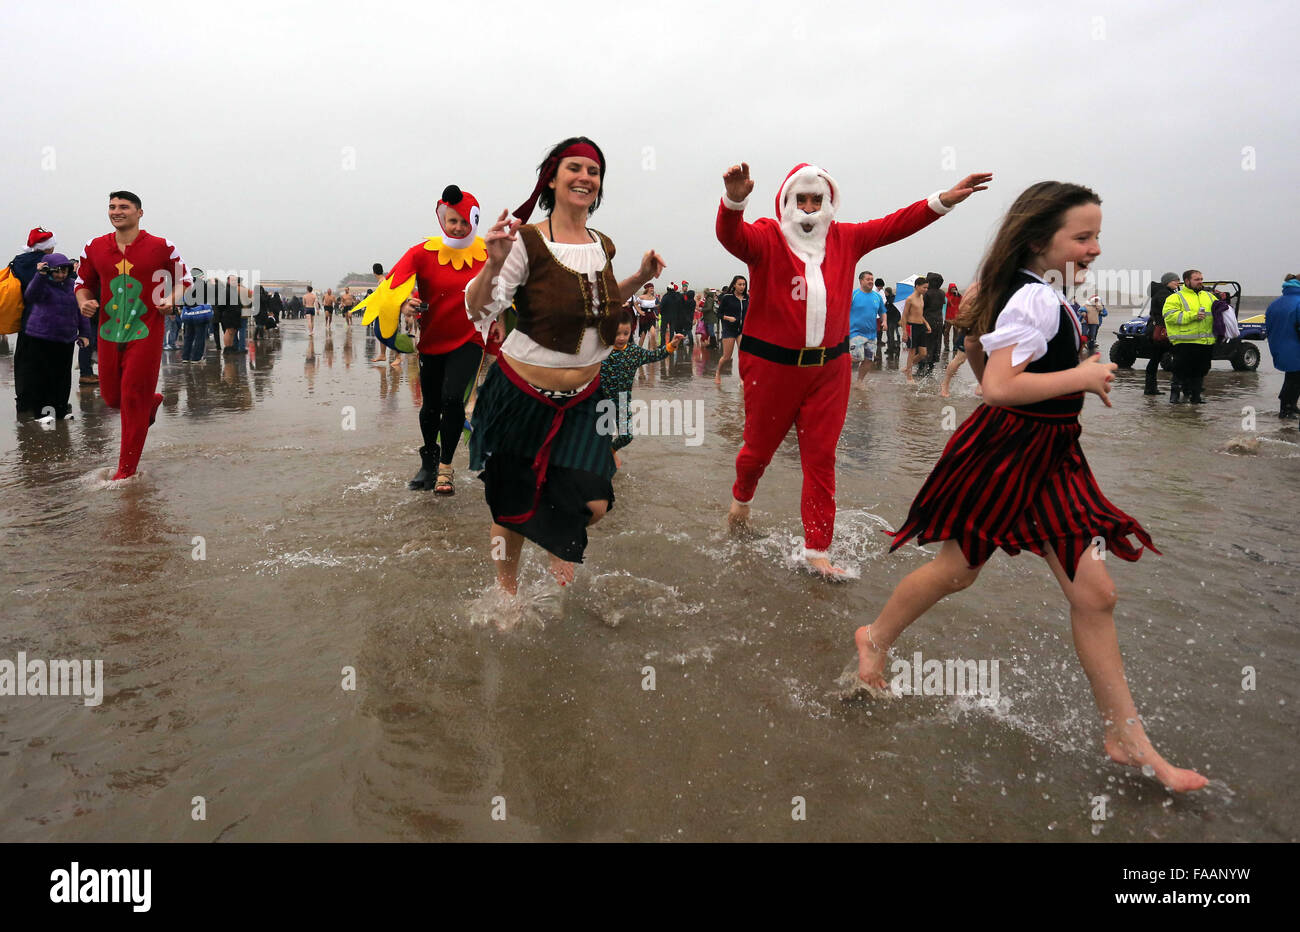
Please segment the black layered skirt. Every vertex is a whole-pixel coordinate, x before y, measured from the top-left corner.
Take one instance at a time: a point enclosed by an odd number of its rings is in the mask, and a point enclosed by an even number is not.
[[[550,396],[523,381],[502,356],[488,373],[474,408],[470,441],[470,469],[480,470],[488,505],[495,523],[516,531],[560,559],[581,563],[587,543],[586,527],[593,515],[586,502],[602,500],[614,505],[612,481],[615,470],[611,446],[612,438],[598,432],[599,377],[574,396]]]
[[[893,535],[892,552],[914,536],[919,544],[956,539],[970,566],[980,566],[999,548],[1015,556],[1023,549],[1043,556],[1054,551],[1072,581],[1083,553],[1093,547],[1128,561],[1138,560],[1144,547],[1159,554],[1147,532],[1138,522],[1109,501],[1100,490],[1077,441],[1082,430],[1075,415],[1044,415],[1016,409],[981,405],[958,427],[913,503],[905,522]]]

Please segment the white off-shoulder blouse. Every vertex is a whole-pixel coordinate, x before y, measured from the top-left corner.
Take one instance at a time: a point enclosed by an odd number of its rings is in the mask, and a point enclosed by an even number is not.
[[[508,334],[501,351],[520,362],[546,368],[578,368],[600,363],[608,356],[612,348],[601,343],[595,327],[587,327],[584,333],[579,353],[571,354],[545,348],[517,329]],[[516,291],[528,280],[529,266],[527,249],[520,235],[515,241],[510,252],[493,284],[491,300],[484,308],[484,317],[474,323],[484,332],[491,321],[512,305]],[[594,285],[607,260],[603,246],[598,240],[582,244],[554,243],[543,237],[555,260],[576,273],[583,274],[592,282],[593,314],[597,309],[597,295],[599,291]]]

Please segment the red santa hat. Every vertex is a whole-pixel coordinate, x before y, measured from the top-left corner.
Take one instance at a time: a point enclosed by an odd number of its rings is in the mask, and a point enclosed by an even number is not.
[[[444,190],[436,208],[437,217],[443,232],[443,242],[453,248],[462,248],[471,244],[476,237],[480,218],[480,210],[479,203],[473,195],[463,191],[455,185],[449,185]],[[459,216],[470,224],[470,232],[465,237],[453,238],[448,235],[445,218],[448,207],[454,210]]]
[[[46,251],[51,251],[57,247],[57,243],[53,233],[40,227],[31,230],[28,237],[25,252]]]
[[[777,192],[775,204],[776,215],[778,219],[782,218],[787,195],[801,191],[809,191],[829,196],[831,206],[837,210],[841,204],[838,184],[826,171],[808,163],[800,163],[790,171]],[[818,179],[825,184],[825,190],[820,190]]]

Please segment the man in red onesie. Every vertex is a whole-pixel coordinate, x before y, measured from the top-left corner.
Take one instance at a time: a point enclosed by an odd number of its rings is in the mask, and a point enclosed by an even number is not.
[[[175,313],[175,303],[193,280],[173,243],[139,228],[142,211],[140,198],[128,191],[115,191],[109,195],[109,219],[115,231],[88,241],[81,255],[74,292],[82,314],[92,319],[102,310],[102,322],[98,332],[100,392],[106,404],[121,411],[121,441],[118,468],[112,479],[125,479],[135,474],[148,431],[163,396],[156,392],[164,338],[164,316]]]
[[[827,576],[844,574],[828,560],[835,518],[835,451],[845,418],[851,383],[851,364],[847,354],[851,299],[856,263],[869,252],[919,231],[975,192],[985,189],[992,174],[971,174],[951,189],[920,200],[884,218],[862,223],[835,222],[841,196],[837,183],[818,167],[802,163],[788,174],[776,195],[776,219],[762,218],[750,225],[742,215],[753,186],[747,163],[731,167],[723,177],[726,193],[720,204],[715,233],[725,249],[748,265],[751,300],[739,349],[738,364],[743,383],[746,418],[729,520],[733,530],[745,529],[759,479],[791,426],[796,426],[803,476],[801,513],[804,530],[804,557],[812,570]]]
[[[365,313],[364,324],[377,319],[376,332],[381,343],[403,352],[419,351],[422,404],[419,417],[424,444],[420,449],[421,467],[407,486],[412,490],[432,490],[437,494],[454,494],[452,459],[465,425],[466,390],[477,373],[484,353],[484,339],[465,311],[465,289],[487,259],[485,240],[476,235],[481,211],[475,197],[452,184],[445,188],[435,210],[444,235],[427,239],[409,248],[374,292],[354,308]],[[418,345],[396,330],[399,308],[416,287],[427,306],[420,315]]]

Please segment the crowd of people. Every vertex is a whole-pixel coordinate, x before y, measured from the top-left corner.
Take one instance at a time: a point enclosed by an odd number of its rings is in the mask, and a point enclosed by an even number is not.
[[[1118,559],[1135,560],[1156,546],[1142,525],[1104,497],[1080,450],[1078,415],[1088,393],[1110,406],[1115,367],[1094,353],[1104,306],[1097,295],[1078,305],[1066,296],[1100,254],[1101,198],[1082,185],[1043,181],[1022,192],[1002,222],[972,282],[962,289],[935,271],[892,286],[858,264],[873,250],[921,232],[989,185],[993,175],[979,172],[868,223],[840,221],[840,186],[823,168],[801,163],[777,186],[774,216],[744,219],[754,182],[745,162],[724,171],[715,229],[719,243],[747,268],[722,287],[694,290],[686,280],[655,289],[667,261],[651,248],[622,280],[614,274],[615,243],[588,223],[606,193],[606,159],[595,141],[578,135],[557,143],[537,167],[535,187],[514,214],[504,210],[481,237],[479,199],[455,185],[446,186],[435,210],[441,233],[413,245],[364,297],[313,289],[287,302],[234,276],[210,276],[188,266],[170,241],[141,229],[142,200],[127,190],[109,195],[110,232],[89,241],[78,260],[58,252],[53,234],[37,227],[8,270],[23,296],[14,366],[19,414],[67,418],[73,349],[81,346],[83,382],[97,341],[100,397],[122,415],[117,481],[134,477],[161,395],[156,391],[163,352],[180,348],[183,362],[202,360],[210,336],[230,356],[244,351],[250,319],[255,340],[300,315],[314,334],[315,318],[360,315],[386,353],[419,358],[421,448],[411,490],[455,494],[453,457],[469,429],[469,466],[482,482],[490,518],[489,551],[500,590],[515,595],[524,542],[541,547],[560,586],[571,583],[589,545],[588,530],[614,509],[619,452],[634,436],[623,420],[611,431],[601,410],[626,409],[637,369],[686,348],[719,350],[715,383],[734,358],[744,398],[743,438],[736,460],[726,525],[742,539],[752,532],[750,512],[767,465],[792,428],[800,449],[805,568],[829,580],[847,578],[830,558],[835,524],[835,457],[852,388],[905,347],[907,382],[930,378],[948,353],[939,392],[946,397],[958,367],[968,362],[984,400],[956,430],[893,537],[892,551],[911,539],[942,544],[935,558],[902,580],[874,621],[854,631],[862,686],[881,689],[888,650],[904,630],[941,599],[968,587],[997,550],[1034,553],[1047,561],[1069,605],[1076,646],[1103,721],[1105,752],[1181,791],[1203,787],[1204,777],[1165,762],[1144,733],[1122,668],[1114,622],[1115,590],[1104,562],[1082,558],[1099,541]],[[1154,284],[1150,338],[1173,346],[1175,368],[1170,401],[1204,404],[1203,381],[1225,302],[1204,292],[1199,271]],[[1270,345],[1285,376],[1280,416],[1294,419],[1300,390],[1300,277],[1292,275],[1267,313]]]

